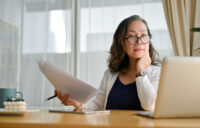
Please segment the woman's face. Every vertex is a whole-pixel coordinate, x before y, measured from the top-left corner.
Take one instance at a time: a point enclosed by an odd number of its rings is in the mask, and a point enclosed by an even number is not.
[[[125,48],[126,49],[124,49],[127,54],[130,60],[131,59],[138,59],[142,57],[147,53],[149,52],[149,41],[149,37],[147,36],[148,42],[148,43],[144,44],[143,44],[139,38],[136,43],[137,44],[130,44],[127,39],[124,40]],[[140,20],[135,20],[137,21],[134,21],[129,24],[127,34],[126,33],[125,38],[127,38],[133,36],[140,37],[142,36],[148,35],[148,33],[146,25]]]

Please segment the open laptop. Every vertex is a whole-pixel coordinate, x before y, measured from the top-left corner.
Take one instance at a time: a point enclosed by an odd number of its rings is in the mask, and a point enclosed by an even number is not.
[[[139,112],[136,114],[155,118],[177,118],[196,117],[200,117],[200,63],[200,57],[168,57],[163,59],[163,61],[161,74],[160,79],[155,107],[154,112]]]

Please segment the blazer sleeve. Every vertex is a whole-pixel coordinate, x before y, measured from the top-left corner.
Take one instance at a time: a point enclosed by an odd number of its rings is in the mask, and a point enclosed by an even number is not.
[[[108,78],[108,74],[109,70],[107,70],[104,72],[103,79],[101,81],[99,89],[98,89],[96,97],[92,100],[83,105],[83,107],[91,110],[103,110],[104,108],[106,93],[106,89]]]
[[[144,110],[154,110],[156,97],[157,96],[157,92],[160,76],[160,74],[161,68],[157,66],[153,66],[150,70],[150,73],[144,76],[137,77],[136,79],[136,83],[138,94],[139,100],[140,98],[141,105]]]

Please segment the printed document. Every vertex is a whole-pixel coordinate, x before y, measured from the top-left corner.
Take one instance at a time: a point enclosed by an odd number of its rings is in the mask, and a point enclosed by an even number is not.
[[[61,91],[62,95],[69,93],[71,97],[69,97],[80,102],[84,103],[86,102],[95,96],[97,92],[97,89],[74,77],[68,74],[63,71],[60,70],[54,66],[47,62],[41,61],[39,63],[38,61],[39,67],[42,72],[46,77],[53,85],[56,89]]]

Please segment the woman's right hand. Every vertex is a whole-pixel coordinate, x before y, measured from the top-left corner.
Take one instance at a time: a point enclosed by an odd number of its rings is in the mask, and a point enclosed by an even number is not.
[[[57,94],[58,99],[63,103],[61,104],[68,105],[72,105],[77,108],[81,108],[82,105],[83,104],[75,100],[71,99],[70,98],[70,94],[66,94],[63,96],[62,96],[60,91],[56,90],[55,89],[54,93]]]

